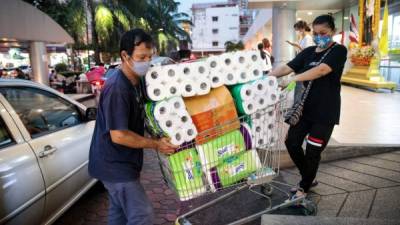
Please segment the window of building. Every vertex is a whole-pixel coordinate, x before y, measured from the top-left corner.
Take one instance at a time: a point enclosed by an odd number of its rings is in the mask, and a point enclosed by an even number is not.
[[[218,34],[219,30],[217,29],[212,29],[212,33],[214,34]]]
[[[212,19],[213,22],[217,22],[218,20],[218,16],[213,16]]]
[[[217,47],[219,45],[218,41],[213,41],[212,44],[213,47]]]

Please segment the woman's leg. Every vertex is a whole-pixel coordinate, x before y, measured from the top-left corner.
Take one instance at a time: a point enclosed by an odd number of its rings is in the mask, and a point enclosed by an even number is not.
[[[301,175],[304,176],[306,161],[305,163],[305,158],[304,151],[302,147],[302,145],[306,136],[310,131],[311,127],[311,123],[303,119],[299,119],[301,120],[294,126],[291,126],[289,129],[285,144],[289,154],[292,160],[298,168]]]
[[[305,158],[305,163],[304,174],[302,174],[302,181],[300,182],[300,186],[306,194],[308,192],[312,184],[312,183],[316,176],[322,152],[325,148],[331,136],[334,126],[334,125],[313,124],[310,131],[309,135],[307,138],[307,142]]]

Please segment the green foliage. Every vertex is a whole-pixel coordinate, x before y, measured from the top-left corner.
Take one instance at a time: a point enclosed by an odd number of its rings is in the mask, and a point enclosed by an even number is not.
[[[242,50],[244,49],[244,45],[241,40],[237,43],[235,43],[231,41],[227,41],[224,45],[225,45],[226,52],[230,52]]]

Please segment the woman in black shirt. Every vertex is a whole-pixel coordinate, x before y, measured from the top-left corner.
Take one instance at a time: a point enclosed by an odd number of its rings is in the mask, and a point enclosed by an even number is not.
[[[294,126],[290,126],[285,144],[292,159],[299,170],[302,178],[294,198],[305,196],[310,189],[316,176],[322,152],[326,146],[331,136],[334,126],[339,123],[340,111],[340,93],[341,87],[340,80],[347,57],[347,49],[342,45],[335,43],[332,38],[335,32],[335,26],[333,17],[329,15],[321,15],[312,22],[315,46],[309,47],[300,52],[295,58],[286,65],[281,66],[272,71],[269,75],[279,77],[295,72],[295,76],[290,79],[293,81],[303,81],[306,87],[310,84],[309,81],[313,81],[311,88],[304,104],[303,113],[298,123]],[[307,137],[307,145],[305,155],[302,147],[303,141]]]

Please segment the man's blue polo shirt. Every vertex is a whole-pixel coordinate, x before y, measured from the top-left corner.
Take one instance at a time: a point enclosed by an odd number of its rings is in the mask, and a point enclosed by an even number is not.
[[[89,172],[91,176],[100,180],[108,182],[128,182],[139,178],[143,163],[143,149],[134,149],[113,143],[110,134],[110,130],[129,130],[143,136],[144,134],[144,111],[143,100],[140,85],[133,85],[127,78],[119,68],[107,81],[101,93],[97,114],[96,124],[91,144],[89,156]]]

